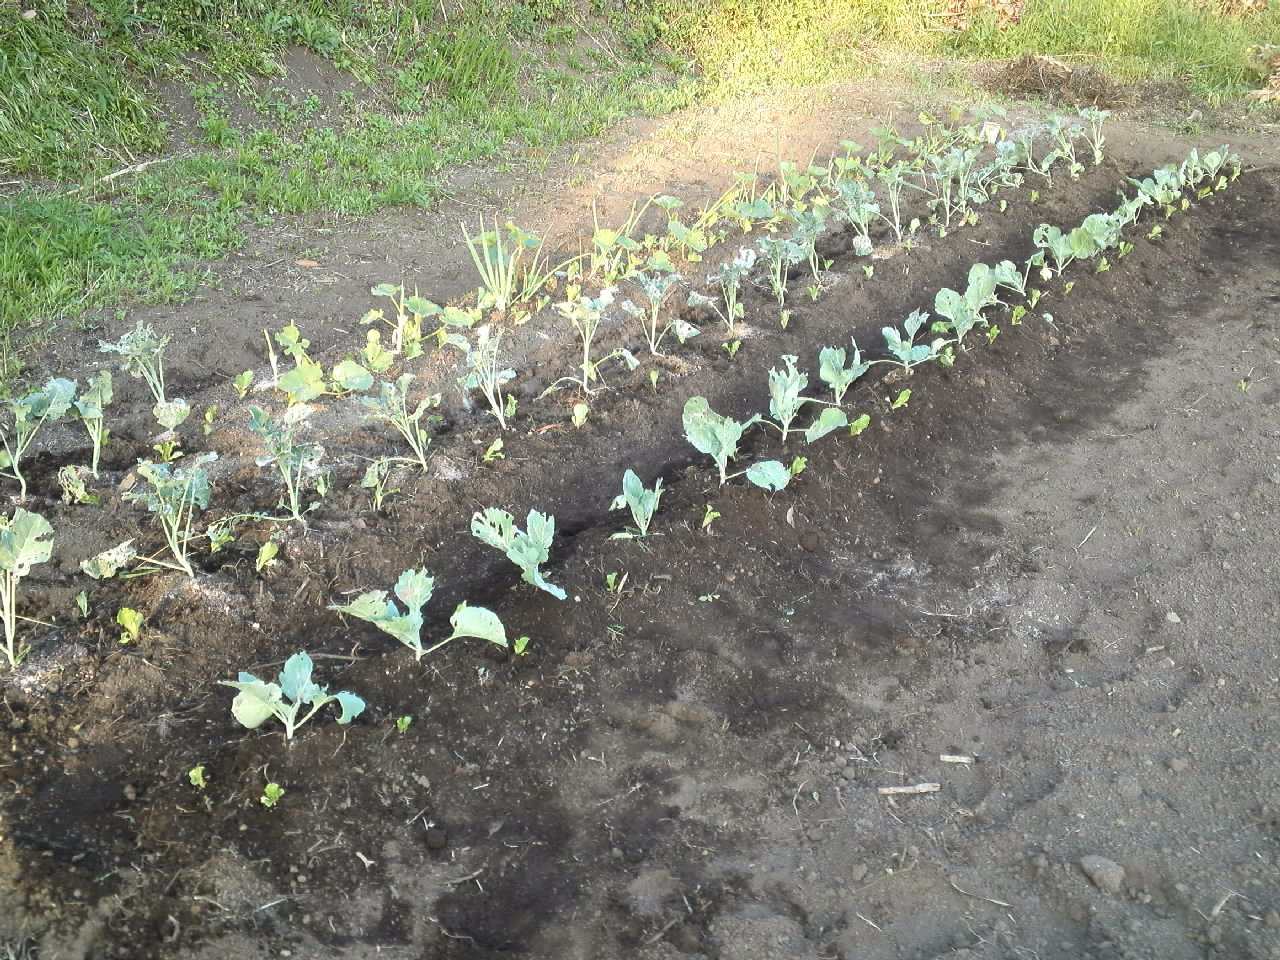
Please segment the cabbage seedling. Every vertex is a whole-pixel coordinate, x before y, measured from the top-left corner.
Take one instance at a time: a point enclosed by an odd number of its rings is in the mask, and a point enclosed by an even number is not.
[[[398,488],[387,490],[387,483],[392,466],[399,458],[382,457],[372,461],[362,477],[360,486],[371,491],[372,506],[375,511],[381,511],[385,497],[400,492]]]
[[[324,448],[320,444],[295,442],[295,432],[300,423],[313,411],[303,403],[289,409],[278,423],[259,407],[251,407],[249,429],[261,437],[268,454],[255,460],[258,466],[274,464],[281,477],[285,490],[285,497],[279,505],[288,507],[291,518],[305,526],[304,513],[314,509],[317,504],[312,504],[303,509],[301,503],[302,484],[306,475],[314,471],[324,454]]]
[[[393,383],[380,382],[378,395],[361,397],[361,401],[368,411],[366,418],[384,421],[392,425],[408,443],[414,454],[414,458],[400,458],[410,462],[416,462],[425,471],[429,468],[425,453],[431,441],[421,424],[427,410],[440,404],[442,397],[438,394],[426,396],[410,411],[407,391],[415,376],[406,372]]]
[[[778,490],[785,487],[791,476],[785,466],[777,461],[766,461],[753,464],[748,470],[735,474],[728,474],[728,462],[736,457],[738,444],[746,430],[763,419],[757,414],[745,422],[738,422],[726,416],[721,416],[710,409],[708,401],[696,395],[688,400],[683,410],[683,424],[687,440],[700,452],[712,457],[719,471],[721,486],[734,477],[745,475],[749,482],[766,489]]]
[[[787,273],[790,267],[795,265],[805,258],[806,252],[803,246],[793,239],[774,235],[768,235],[760,238],[757,243],[767,264],[770,289],[777,298],[779,305],[784,304],[787,287]]]
[[[18,664],[28,651],[30,647],[18,647],[16,639],[17,605],[17,585],[30,571],[33,564],[46,562],[51,556],[53,528],[43,516],[18,507],[11,518],[0,518],[0,611],[2,615],[4,631],[4,652],[12,669]]]
[[[5,474],[20,482],[20,498],[25,499],[27,494],[27,482],[20,469],[20,461],[40,428],[48,419],[56,420],[65,414],[71,405],[76,386],[75,382],[64,378],[54,378],[49,380],[43,388],[19,398],[9,399],[8,405],[12,413],[14,434],[3,438],[3,449],[0,453],[0,471],[10,471]]]
[[[642,309],[629,300],[622,303],[621,307],[639,322],[652,356],[661,355],[660,345],[668,330],[675,326],[678,339],[682,342],[698,334],[698,329],[678,318],[660,327],[659,314],[662,304],[681,281],[680,274],[640,273],[635,276],[648,302],[648,309]]]
[[[501,551],[523,571],[522,579],[562,600],[567,598],[564,590],[546,580],[538,568],[549,559],[549,550],[554,539],[555,519],[536,510],[529,510],[525,532],[515,526],[514,517],[506,511],[498,508],[488,508],[473,514],[470,526],[471,534],[486,544]]]
[[[237,681],[218,681],[218,683],[239,690],[232,704],[232,716],[247,729],[256,729],[274,715],[284,725],[286,739],[292,739],[294,733],[328,703],[337,702],[341,710],[337,723],[347,725],[364,711],[365,703],[358,695],[345,691],[332,694],[312,681],[313,660],[303,651],[292,655],[285,663],[276,683],[263,681],[249,673],[241,672]],[[279,791],[268,805],[273,805],[283,791]],[[304,707],[311,708],[303,714]]]
[[[903,188],[908,185],[905,176],[908,169],[902,162],[880,169],[877,173],[877,178],[884,188],[889,204],[889,215],[880,212],[879,217],[885,221],[894,232],[896,242],[902,243],[901,199]]]
[[[870,254],[872,247],[869,231],[870,225],[874,218],[878,217],[880,210],[879,204],[875,202],[875,193],[863,183],[850,178],[840,178],[835,183],[837,193],[836,200],[838,209],[853,228],[855,234],[853,248],[855,255],[864,256]]]
[[[770,415],[779,423],[782,436],[782,443],[786,443],[791,424],[805,403],[814,402],[809,398],[801,397],[801,392],[808,386],[808,375],[796,368],[798,358],[794,355],[785,355],[781,358],[784,365],[784,370],[770,369],[769,374]]]
[[[825,407],[817,419],[805,430],[805,437],[806,443],[812,443],[835,430],[849,425],[848,418],[844,411],[836,407]],[[793,476],[798,471],[792,470]]]
[[[916,334],[930,315],[917,310],[912,312],[904,323],[905,338],[893,327],[882,328],[882,334],[885,339],[887,349],[904,371],[909,373],[912,367],[937,357],[940,351],[947,341],[941,337],[928,344],[917,344],[913,342]]]
[[[840,405],[845,394],[854,381],[866,373],[871,363],[862,360],[860,351],[855,341],[851,341],[853,352],[852,365],[845,368],[846,354],[844,348],[823,347],[819,355],[819,378],[831,388],[835,405]]]
[[[99,340],[99,352],[119,354],[123,358],[122,367],[131,377],[144,379],[152,393],[157,404],[166,403],[165,382],[163,366],[163,353],[171,338],[167,336],[157,337],[151,326],[139,320],[134,330],[122,336],[118,342],[112,343]]]
[[[1095,104],[1085,108],[1077,109],[1078,116],[1088,124],[1088,129],[1085,133],[1086,139],[1092,150],[1093,165],[1098,166],[1104,158],[1103,147],[1106,141],[1102,129],[1105,119],[1111,115],[1111,111],[1099,109]]]
[[[462,389],[479,389],[488,403],[490,410],[498,420],[501,429],[505,430],[506,420],[501,390],[504,384],[515,378],[516,372],[509,368],[502,368],[498,355],[501,336],[500,330],[491,334],[489,326],[485,325],[477,329],[477,339],[474,346],[468,346],[465,358],[469,372],[457,380]]]
[[[104,409],[113,399],[112,377],[109,371],[102,370],[88,380],[88,388],[74,403],[77,413],[87,430],[93,446],[91,465],[90,469],[95,480],[99,478],[99,466],[101,450],[111,434],[103,425],[104,417]]]
[[[708,282],[718,283],[725,301],[726,309],[721,318],[725,323],[729,333],[733,332],[734,324],[744,316],[744,310],[738,298],[742,282],[756,263],[757,257],[754,248],[740,248],[732,261],[722,265],[716,273],[708,277]]]
[[[348,614],[371,623],[412,650],[417,660],[462,636],[487,640],[505,648],[508,644],[504,627],[496,614],[484,608],[459,604],[451,618],[452,635],[427,648],[423,646],[421,636],[423,622],[422,609],[431,598],[434,590],[434,579],[425,568],[404,570],[394,588],[395,597],[404,605],[404,611],[383,591],[370,591],[362,594],[348,605],[330,605],[329,609]]]
[[[187,548],[190,541],[197,511],[207,508],[211,492],[211,487],[203,465],[217,459],[216,453],[198,455],[188,467],[175,470],[167,463],[138,462],[137,473],[151,485],[151,491],[130,491],[123,494],[123,500],[141,502],[158,520],[175,562],[154,561],[194,577],[194,571],[189,561]]]
[[[663,481],[661,477],[656,480],[653,489],[647,489],[633,470],[629,469],[624,472],[622,484],[622,493],[612,501],[610,510],[629,508],[635,527],[613,535],[610,539],[642,538],[648,535],[649,528],[663,492]]]
[[[629,351],[621,348],[597,360],[592,360],[591,353],[595,336],[604,317],[605,310],[612,304],[616,288],[611,286],[603,289],[595,299],[579,295],[580,288],[571,285],[567,290],[567,301],[556,305],[556,310],[570,321],[578,333],[583,349],[580,377],[561,377],[543,392],[543,396],[557,389],[563,382],[577,384],[586,395],[594,394],[589,385],[599,378],[598,368],[608,360],[622,358],[630,369],[634,370],[640,363]]]

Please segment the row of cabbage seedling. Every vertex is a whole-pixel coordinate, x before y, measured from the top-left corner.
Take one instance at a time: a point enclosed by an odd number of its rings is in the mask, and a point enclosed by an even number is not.
[[[1224,148],[1201,157],[1195,150],[1180,166],[1156,170],[1151,178],[1129,181],[1137,188],[1113,213],[1093,215],[1069,232],[1047,224],[1037,228],[1032,240],[1038,250],[1021,266],[1004,260],[995,267],[975,263],[963,293],[945,288],[934,296],[939,319],[929,329],[942,335],[922,344],[913,341],[930,317],[917,309],[904,324],[904,334],[891,326],[882,330],[889,359],[864,361],[855,340],[852,345],[853,364],[846,366],[845,350],[826,346],[819,354],[819,378],[831,389],[831,401],[801,395],[809,382],[794,356],[783,356],[783,368],[769,371],[769,420],[758,414],[743,422],[714,413],[704,397],[691,397],[682,412],[686,437],[696,449],[714,459],[722,485],[738,475],[768,490],[782,489],[804,460],[798,457],[789,468],[777,461],[758,462],[739,474],[728,473],[744,431],[756,423],[772,423],[786,441],[798,412],[807,403],[824,407],[803,434],[808,443],[846,425],[855,436],[870,423],[865,413],[851,423],[840,407],[850,387],[876,363],[892,364],[908,372],[926,361],[954,365],[956,349],[967,350],[963,339],[976,325],[987,329],[989,343],[999,332],[983,311],[1003,304],[997,291],[1016,292],[1034,306],[1039,290],[1029,286],[1033,275],[1046,282],[1060,276],[1074,260],[1096,260],[1095,273],[1107,269],[1106,254],[1114,249],[1121,258],[1133,247],[1121,238],[1123,230],[1137,221],[1147,206],[1157,207],[1165,218],[1190,205],[1189,191],[1199,198],[1224,188],[1239,175],[1240,161]],[[430,599],[433,580],[425,569],[409,569],[402,574],[393,591],[404,606],[403,610],[381,590],[364,594],[351,604],[333,608],[365,619],[409,646],[418,658],[463,635],[508,645],[499,620],[493,612],[460,604],[451,619],[452,634],[427,649],[420,640],[421,608]],[[304,650],[289,659],[276,684],[247,674],[225,684],[238,690],[232,713],[243,725],[255,728],[273,715],[283,721],[286,737],[327,702],[337,700],[342,710],[337,722],[348,723],[364,709],[364,701],[348,691],[332,695],[310,682],[311,660]],[[545,580],[539,568],[546,561],[554,533],[554,519],[532,510],[522,531],[505,511],[487,510],[472,517],[472,534],[505,552],[524,572],[524,580],[564,600],[564,591]],[[629,509],[633,524],[615,537],[647,537],[663,493],[662,477],[650,488],[629,468],[613,509]],[[1010,308],[1010,321],[1017,324],[1027,308],[1020,305]],[[1152,239],[1161,232],[1157,223],[1147,234]],[[522,637],[515,646],[521,653],[528,638]]]
[[[846,425],[854,435],[870,423],[865,414],[850,422],[841,408],[850,387],[876,363],[893,364],[907,373],[924,362],[955,363],[957,351],[966,352],[965,335],[979,325],[993,341],[999,330],[984,312],[1001,304],[999,291],[1017,292],[1033,308],[1040,295],[1032,280],[1053,280],[1077,260],[1095,260],[1095,273],[1106,268],[1108,251],[1123,257],[1131,247],[1121,236],[1151,206],[1167,218],[1193,200],[1224,188],[1239,175],[1240,161],[1224,148],[1201,157],[1195,150],[1180,166],[1159,169],[1148,179],[1128,181],[1137,188],[1113,213],[1090,215],[1080,226],[1065,232],[1051,225],[1041,225],[1032,237],[1037,250],[1025,263],[974,264],[963,292],[943,288],[933,298],[937,321],[915,310],[900,329],[884,327],[886,360],[864,360],[856,342],[852,342],[852,364],[843,348],[824,347],[819,354],[819,378],[831,389],[831,401],[803,396],[809,379],[789,354],[769,375],[769,416],[785,442],[800,408],[810,403],[824,408],[803,433],[808,443]],[[499,616],[490,610],[461,603],[450,618],[451,634],[429,645],[422,640],[423,609],[433,595],[434,579],[425,568],[404,570],[391,592],[372,590],[333,610],[366,620],[409,647],[418,659],[461,637],[484,639],[523,654],[529,638],[520,637],[510,644]],[[330,701],[340,705],[339,723],[349,723],[365,709],[364,700],[347,690],[332,695],[311,680],[311,658],[303,651],[289,658],[276,683],[243,672],[236,681],[222,681],[238,691],[232,705],[233,717],[251,729],[274,717],[282,721],[287,738]],[[471,534],[502,552],[521,570],[525,581],[561,600],[567,595],[543,574],[555,532],[555,519],[533,509],[521,530],[511,513],[493,508],[476,512],[471,519]],[[15,640],[17,583],[34,564],[49,559],[53,531],[43,517],[20,508],[0,531],[0,567],[6,649],[11,665],[24,653]],[[131,497],[145,503],[163,527],[177,558],[193,535],[189,525],[173,537],[174,525],[208,504],[209,484],[199,463],[166,476],[169,486],[144,473],[154,490]],[[704,397],[692,397],[684,406],[683,424],[688,442],[715,461],[721,485],[738,475],[728,472],[744,431],[767,420],[759,414],[740,422],[713,412]],[[633,523],[616,537],[647,537],[664,490],[661,477],[649,488],[629,469],[612,508],[629,510]],[[784,488],[800,464],[800,457],[788,468],[776,460],[754,464],[740,475],[771,491]],[[130,560],[132,553],[124,545],[85,562],[85,571],[95,576],[110,575]],[[1028,306],[1010,307],[1010,323],[1019,323]],[[915,342],[927,323],[934,338]],[[1161,232],[1157,223],[1146,234],[1153,239]]]
[[[1058,116],[1004,141],[990,122],[947,128],[926,117],[926,133],[909,142],[889,129],[877,130],[878,148],[861,158],[854,143],[825,167],[781,163],[778,180],[756,197],[752,174],[704,211],[690,228],[672,216],[666,238],[646,237],[642,245],[624,231],[595,231],[591,270],[608,278],[631,277],[646,305],[623,301],[621,308],[635,318],[652,355],[659,355],[664,338],[672,331],[681,342],[700,333],[680,309],[664,320],[661,311],[681,282],[671,267],[670,251],[678,248],[689,261],[698,260],[710,241],[725,237],[714,228],[725,219],[734,220],[745,234],[764,226],[756,248],[745,247],[707,278],[717,296],[687,291],[686,306],[719,314],[730,335],[744,312],[739,292],[757,264],[764,264],[764,283],[783,298],[790,268],[806,259],[817,278],[816,242],[832,211],[852,225],[855,249],[869,250],[871,219],[880,216],[898,239],[903,238],[901,188],[908,184],[929,195],[944,228],[953,210],[984,202],[1000,187],[1019,183],[1026,172],[1048,179],[1059,162],[1078,177],[1077,140],[1087,141],[1096,164],[1102,157],[1104,111],[1089,108],[1072,121]],[[389,348],[376,327],[368,331],[364,348],[327,371],[307,354],[310,344],[293,324],[266,338],[274,385],[288,397],[290,411],[276,420],[258,407],[251,411],[250,427],[261,439],[284,482],[291,517],[301,519],[300,483],[310,474],[322,496],[328,476],[318,468],[323,447],[297,441],[296,431],[311,410],[304,404],[319,397],[369,390],[393,364],[420,356],[428,342],[462,349],[465,369],[458,385],[481,393],[502,430],[516,410],[515,396],[503,389],[517,374],[500,360],[500,331],[478,323],[491,310],[538,291],[550,276],[541,265],[541,241],[510,224],[511,244],[504,245],[495,231],[467,239],[485,284],[474,307],[440,306],[389,284],[371,291],[393,300],[395,320],[371,310],[362,322],[386,321],[392,328]],[[82,421],[94,446],[90,467],[64,466],[58,477],[68,499],[91,503],[88,479],[98,479],[101,448],[109,436],[103,409],[114,399],[111,372],[99,371],[78,398],[72,381],[55,377],[45,388],[10,401],[13,427],[0,452],[0,469],[17,479],[24,500],[28,484],[20,466],[41,424],[71,413]],[[572,386],[586,399],[595,391],[604,362],[620,360],[633,370],[640,362],[624,347],[596,357],[593,344],[616,297],[614,285],[587,297],[575,283],[556,309],[572,323],[582,348],[576,372],[554,382],[547,392]],[[154,398],[153,413],[160,426],[173,431],[193,413],[185,400],[167,395],[162,357],[167,341],[141,322],[116,343],[102,343],[102,351],[118,354],[128,374],[144,379]],[[438,394],[410,402],[411,375],[404,374],[363,399],[371,417],[390,423],[409,443],[416,462],[425,467],[428,422]],[[380,509],[393,467],[407,458],[382,458],[368,468],[363,481]],[[182,455],[176,438],[155,445],[162,463],[147,469],[163,481],[166,463]],[[234,378],[242,398],[254,383],[252,370]],[[881,213],[871,183],[885,185],[888,213]],[[581,426],[590,408],[583,401],[574,405],[574,423]],[[681,203],[673,197],[658,197],[651,201],[673,212]],[[981,148],[994,139],[994,158],[980,165]],[[205,410],[203,431],[211,432],[217,406]],[[294,365],[282,374],[277,347]],[[1036,157],[1037,138],[1049,140],[1050,148]],[[487,455],[497,456],[503,442],[496,440]],[[458,331],[475,326],[474,342]],[[531,264],[521,264],[524,252],[531,251]],[[919,223],[907,224],[907,240]],[[725,344],[732,357],[738,343]]]
[[[738,185],[701,212],[693,225],[684,225],[673,213],[683,202],[667,195],[650,200],[672,214],[665,237],[631,238],[643,210],[634,210],[623,230],[595,230],[591,251],[548,269],[539,237],[508,223],[506,241],[497,230],[466,238],[483,283],[473,306],[441,306],[392,284],[379,285],[372,292],[393,301],[394,320],[378,309],[367,313],[361,323],[387,322],[391,328],[391,345],[384,346],[379,328],[369,329],[364,348],[327,371],[306,353],[310,344],[293,324],[266,340],[275,384],[294,406],[324,395],[366,390],[397,361],[420,357],[429,342],[462,350],[466,369],[459,385],[480,391],[502,430],[506,428],[515,400],[502,389],[517,374],[500,359],[500,330],[480,323],[487,315],[536,298],[555,274],[581,280],[582,269],[609,284],[591,298],[574,282],[557,310],[572,323],[582,346],[582,360],[574,374],[558,379],[551,389],[572,386],[589,396],[605,361],[624,360],[633,370],[640,362],[624,348],[603,357],[593,357],[593,342],[615,300],[617,280],[633,280],[641,306],[627,299],[618,306],[635,320],[651,354],[659,356],[668,333],[683,342],[701,332],[678,308],[668,320],[661,313],[682,284],[671,259],[673,251],[692,264],[728,233],[719,226],[729,221],[746,235],[763,228],[756,247],[744,247],[706,279],[715,296],[687,289],[685,307],[704,308],[721,317],[730,336],[744,313],[740,290],[759,267],[759,281],[784,301],[791,269],[807,261],[813,279],[820,273],[816,241],[833,219],[851,225],[856,253],[870,253],[872,224],[882,220],[897,241],[908,241],[921,224],[918,218],[904,224],[902,190],[910,188],[929,196],[930,218],[944,229],[957,214],[967,219],[1001,187],[1020,185],[1025,174],[1037,174],[1048,183],[1060,163],[1076,178],[1084,167],[1077,155],[1077,141],[1088,143],[1095,165],[1102,160],[1104,111],[1088,107],[1075,118],[1053,117],[1043,126],[1031,125],[1007,140],[990,121],[948,128],[925,116],[926,132],[910,142],[890,129],[877,130],[878,148],[860,157],[857,144],[845,143],[846,154],[822,166],[781,162],[778,179],[756,196],[757,175],[743,175]],[[103,425],[103,409],[112,399],[111,372],[102,370],[78,399],[69,380],[54,379],[47,388],[10,403],[15,426],[0,455],[0,471],[9,471],[27,494],[20,463],[41,423],[71,411],[83,420],[94,446],[90,474],[97,479],[100,448],[110,434]],[[193,413],[185,400],[167,395],[162,358],[167,341],[141,322],[134,331],[101,349],[120,355],[126,372],[145,380],[155,400],[153,414],[160,426],[172,431]],[[408,403],[400,383],[382,385],[382,403],[394,407]],[[61,478],[77,497],[84,495],[82,475],[70,470]],[[242,398],[254,380],[248,370],[235,379]],[[294,362],[291,370],[280,373],[277,348]],[[994,156],[982,162],[983,147],[994,143]],[[268,441],[269,425],[257,422],[255,429]],[[418,455],[417,430],[408,430],[409,439]],[[215,408],[205,411],[206,428],[211,426]],[[474,342],[459,331],[475,327]],[[873,186],[883,189],[883,210]],[[1040,140],[1050,145],[1037,156]]]

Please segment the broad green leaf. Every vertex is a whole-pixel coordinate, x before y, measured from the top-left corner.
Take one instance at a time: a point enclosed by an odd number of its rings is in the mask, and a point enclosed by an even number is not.
[[[465,602],[459,605],[452,616],[450,622],[453,629],[452,638],[469,637],[487,640],[505,648],[508,644],[505,629],[498,615],[485,608],[468,606]]]
[[[826,407],[815,422],[805,431],[805,441],[811,443],[837,429],[848,425],[848,418],[842,410],[832,407]]]
[[[43,389],[28,395],[24,401],[30,405],[32,417],[41,418],[58,419],[66,413],[73,401],[76,385],[74,381],[64,378],[53,378],[47,382]]]
[[[541,548],[546,549],[550,547],[554,538],[555,524],[554,519],[536,510],[531,510],[526,521],[526,530],[530,539]]]
[[[288,394],[292,403],[309,401],[326,393],[322,366],[317,363],[307,360],[280,377],[277,385],[279,389]]]
[[[411,610],[420,610],[432,597],[434,585],[434,578],[424,569],[408,569],[402,573],[395,586],[394,590],[397,597]]]
[[[366,705],[364,700],[353,693],[346,691],[342,691],[333,695],[332,699],[336,700],[341,708],[341,713],[337,721],[340,724],[348,724],[363,712]]]
[[[345,390],[360,391],[365,390],[372,386],[374,378],[365,367],[351,360],[343,360],[333,368],[332,375],[333,379]]]
[[[330,609],[349,614],[373,624],[379,629],[416,651],[421,651],[421,640],[422,614],[416,609],[403,614],[384,590],[365,592],[348,605],[331,605]]]
[[[191,411],[185,399],[179,398],[155,404],[153,408],[153,414],[159,424],[169,430],[175,429],[188,419]]]
[[[136,551],[132,545],[134,541],[131,539],[81,562],[81,570],[95,580],[113,577],[123,567],[132,561],[136,556]]]
[[[277,714],[277,707],[282,704],[282,691],[278,685],[262,681],[250,674],[241,672],[238,681],[219,681],[220,684],[234,688],[239,691],[233,701],[232,712],[235,719],[248,729],[255,729],[272,716]]]
[[[568,598],[566,592],[560,587],[546,580],[537,568],[525,568],[522,579],[561,600]]]
[[[514,541],[514,517],[506,511],[498,508],[488,508],[481,512],[476,512],[471,519],[471,533],[483,542],[505,553]]]
[[[865,431],[870,424],[870,416],[864,413],[851,422],[850,427],[850,436],[856,436]]]
[[[400,294],[403,290],[403,286],[393,285],[384,283],[371,288],[371,295],[375,296],[394,297]]]
[[[764,461],[753,464],[746,472],[747,479],[755,485],[768,490],[777,491],[786,487],[792,477],[790,471],[780,461]]]
[[[75,403],[76,408],[81,418],[86,420],[101,419],[103,415],[103,408],[109,404],[113,398],[112,376],[110,372],[103,370],[90,378],[87,389]]]
[[[324,689],[312,682],[313,661],[304,650],[288,658],[280,674],[280,687],[284,695],[291,701],[298,702],[311,703],[318,697],[324,695]]]
[[[405,298],[404,305],[406,310],[415,315],[421,317],[438,315],[442,313],[442,308],[433,302],[416,295]]]
[[[52,538],[53,528],[43,516],[18,507],[12,518],[5,520],[0,517],[0,570],[19,578],[26,576],[33,564],[45,562],[50,558],[52,546]]]

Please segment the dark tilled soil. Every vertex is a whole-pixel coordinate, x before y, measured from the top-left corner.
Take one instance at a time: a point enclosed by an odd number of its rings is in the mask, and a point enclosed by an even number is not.
[[[1026,259],[1037,223],[1071,224],[1116,204],[1115,188],[1184,151],[1118,127],[1110,159],[1078,181],[1009,194],[1009,211],[877,261],[869,279],[837,235],[816,302],[803,269],[794,276],[787,329],[767,294],[749,291],[740,351],[730,360],[717,328],[632,373],[611,366],[584,428],[568,423],[569,393],[534,398],[575,362],[565,323],[548,311],[508,333],[521,404],[499,461],[481,461],[497,425],[462,401],[450,355],[432,355],[404,366],[445,397],[429,475],[403,471],[382,513],[357,486],[367,458],[399,451],[387,430],[361,420],[355,398],[321,400],[314,433],[325,443],[334,486],[306,527],[250,523],[191,580],[177,574],[93,583],[79,573],[79,561],[128,537],[159,550],[159,536],[137,506],[119,499],[155,439],[140,386],[121,379],[99,508],[59,504],[55,468],[88,456],[74,429],[53,429],[32,473],[32,503],[57,529],[55,555],[22,585],[30,659],[7,680],[0,933],[52,957],[486,957],[509,953],[548,958],[1123,958],[1280,957],[1280,765],[1274,755],[1280,457],[1278,181],[1263,169],[1179,214],[1101,275],[1077,266],[1019,326],[1000,311],[991,346],[975,331],[954,369],[868,377],[846,404],[872,421],[859,437],[841,431],[810,445],[755,428],[739,460],[808,458],[807,469],[779,494],[718,478],[681,435],[680,408],[695,393],[738,419],[767,408],[767,371],[792,352],[817,386],[817,350],[855,338],[866,349],[943,286],[962,287],[971,262]],[[169,329],[197,323],[206,352],[177,343],[174,392],[218,413],[206,438],[198,414],[181,431],[185,450],[217,449],[209,518],[274,508],[278,494],[244,425],[247,402],[283,408],[269,389],[240,402],[226,380],[260,337],[261,316],[169,314]],[[423,635],[444,637],[457,602],[488,605],[531,644],[523,658],[465,638],[419,662],[371,626],[326,609],[424,564],[438,579]],[[219,679],[274,673],[299,648],[316,656],[321,683],[359,693],[370,706],[350,727],[324,712],[287,743],[276,728],[240,729]],[[558,532],[547,576],[569,592],[564,602],[521,582],[517,568],[467,533],[471,512],[489,506],[554,514]],[[627,467],[668,487],[648,540],[611,540],[626,518],[608,509]],[[318,352],[331,364],[363,336],[350,309],[339,316],[312,292]],[[146,613],[141,639],[122,646],[113,618],[122,605]],[[255,571],[257,545],[274,532],[282,548],[273,569]],[[268,780],[286,789],[274,809],[258,802]],[[886,797],[879,789],[937,783],[931,792]],[[619,325],[600,347],[640,342]],[[73,599],[84,588],[91,614],[80,620]]]

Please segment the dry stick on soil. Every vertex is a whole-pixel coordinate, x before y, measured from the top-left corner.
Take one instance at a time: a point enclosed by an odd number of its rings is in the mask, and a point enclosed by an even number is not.
[[[971,893],[962,889],[952,881],[948,880],[949,885],[960,894],[1006,908],[1012,908],[1012,904],[999,900]]]
[[[920,783],[915,785],[903,786],[891,786],[878,788],[878,794],[884,796],[925,794],[939,791],[942,785],[938,783]]]
[[[99,184],[109,182],[121,176],[131,173],[139,172],[154,164],[165,162],[171,158],[163,157],[136,163],[92,181],[88,186],[95,186]],[[84,184],[67,191],[63,196],[69,196],[79,192],[84,188]]]

